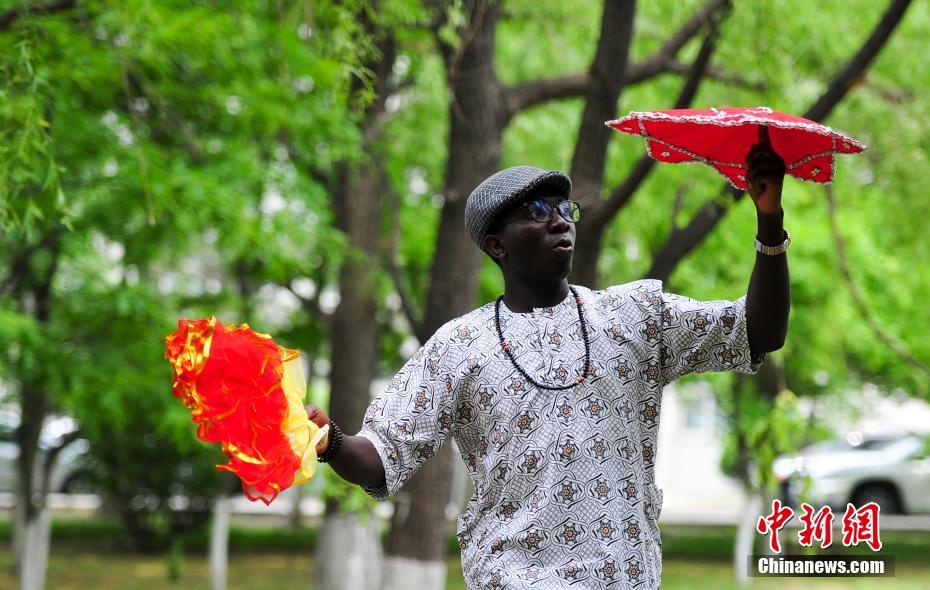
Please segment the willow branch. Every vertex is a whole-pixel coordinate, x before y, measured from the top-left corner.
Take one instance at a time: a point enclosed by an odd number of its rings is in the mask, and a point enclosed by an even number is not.
[[[758,91],[761,92],[766,90],[767,86],[765,82],[760,80],[751,80],[733,73],[729,72],[718,66],[708,65],[705,74],[706,78],[725,83],[731,86]],[[677,61],[672,61],[667,65],[666,72],[686,75],[690,72],[692,65]]]
[[[641,83],[668,72],[685,73],[690,67],[675,60],[675,56],[685,44],[697,34],[701,27],[710,21],[717,12],[729,4],[729,0],[710,0],[664,42],[660,49],[650,56],[638,62],[629,64],[623,77],[623,86]],[[582,96],[589,91],[592,80],[591,72],[584,72],[530,81],[503,89],[503,98],[506,112],[505,117],[509,119],[523,110],[549,101]],[[725,80],[738,81],[742,86],[751,84],[716,69],[713,74]]]
[[[42,480],[41,484],[42,492],[42,497],[46,497],[51,490],[49,489],[50,485],[51,472],[57,458],[64,449],[75,442],[80,439],[81,433],[78,429],[63,435],[59,443],[48,451],[44,459],[42,466]]]
[[[827,117],[835,106],[839,103],[852,88],[864,78],[865,72],[898,25],[912,0],[894,0],[859,51],[833,79],[826,90],[817,101],[807,112],[803,117],[816,121],[820,121]]]
[[[51,14],[68,10],[74,8],[77,4],[76,0],[57,0],[45,3],[25,6],[22,5],[9,9],[0,14],[0,32],[6,31],[20,18],[27,15],[46,14]]]
[[[400,299],[403,312],[413,332],[420,342],[424,342],[429,338],[429,334],[424,334],[424,325],[421,316],[418,312],[411,296],[404,283],[402,274],[397,263],[397,254],[399,243],[401,203],[396,190],[388,183],[388,190],[390,194],[390,205],[392,217],[390,237],[385,252],[385,266],[393,283],[396,293]]]
[[[602,226],[609,222],[621,208],[625,206],[653,168],[656,161],[648,155],[643,155],[623,183],[616,188],[606,200],[596,205],[592,215],[592,225],[597,227]],[[673,108],[678,109],[687,108],[692,102],[697,93],[701,81],[706,73],[719,36],[719,20],[712,17],[708,32],[703,41],[698,55],[694,62],[691,66],[686,81],[681,90]]]
[[[830,185],[825,185],[824,189],[827,199],[827,205],[828,215],[836,249],[839,266],[845,284],[857,309],[864,319],[867,325],[877,338],[909,364],[930,376],[930,367],[913,356],[899,340],[884,330],[866,302],[863,294],[853,279],[848,260],[845,242],[836,219],[836,208],[834,194]]]
[[[817,121],[825,119],[858,81],[862,79],[864,72],[877,55],[901,20],[911,0],[893,0],[880,21],[875,27],[869,37],[841,71],[836,74],[825,91],[803,117]],[[718,199],[713,199],[704,205],[686,228],[674,230],[655,255],[652,266],[646,276],[652,278],[667,279],[678,263],[703,241],[730,209]],[[732,202],[739,201],[745,193],[726,184],[720,194],[730,193]]]

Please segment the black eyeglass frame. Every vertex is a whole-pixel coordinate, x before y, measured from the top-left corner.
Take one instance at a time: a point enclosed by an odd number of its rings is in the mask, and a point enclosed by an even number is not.
[[[516,211],[526,210],[529,214],[530,219],[539,223],[548,223],[551,219],[555,211],[558,211],[559,215],[568,222],[575,223],[581,219],[581,207],[579,203],[568,199],[562,200],[553,205],[541,198],[536,198],[521,204]],[[516,220],[512,218],[507,222]]]

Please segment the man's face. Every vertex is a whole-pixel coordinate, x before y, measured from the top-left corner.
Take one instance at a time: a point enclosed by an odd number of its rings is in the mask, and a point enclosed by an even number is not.
[[[489,237],[486,243],[490,253],[510,272],[534,282],[546,277],[561,279],[567,277],[571,270],[576,232],[575,223],[569,221],[559,212],[560,204],[562,208],[566,207],[566,199],[558,196],[532,198],[504,217],[498,225],[500,229],[496,235]],[[546,208],[551,209],[551,217],[546,221],[537,221],[547,215]],[[543,206],[533,201],[543,201]]]

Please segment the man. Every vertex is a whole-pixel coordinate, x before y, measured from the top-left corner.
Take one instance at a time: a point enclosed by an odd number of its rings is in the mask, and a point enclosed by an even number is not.
[[[468,588],[658,588],[661,576],[661,543],[657,527],[662,495],[654,483],[654,466],[662,386],[685,373],[714,370],[756,371],[765,353],[780,348],[786,335],[790,293],[785,251],[789,241],[782,226],[781,191],[785,165],[767,144],[759,144],[747,156],[750,191],[758,212],[757,252],[747,296],[734,302],[699,302],[663,292],[659,281],[641,281],[597,291],[568,284],[580,207],[570,199],[571,181],[563,173],[524,166],[507,169],[488,178],[467,199],[465,224],[473,240],[501,267],[506,288],[501,298],[446,324],[412,357],[368,409],[359,435],[343,437],[334,424],[333,436],[318,449],[339,475],[380,499],[395,493],[450,436],[455,439],[476,490],[457,526],[464,574]],[[311,419],[322,426],[330,421],[322,411],[311,407]]]

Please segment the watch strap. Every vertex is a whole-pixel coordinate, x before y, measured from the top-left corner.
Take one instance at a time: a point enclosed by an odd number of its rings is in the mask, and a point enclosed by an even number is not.
[[[781,244],[774,246],[768,246],[763,244],[756,238],[754,243],[756,251],[769,256],[774,256],[782,254],[786,252],[791,242],[791,240],[787,230],[784,230],[784,240]]]

